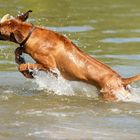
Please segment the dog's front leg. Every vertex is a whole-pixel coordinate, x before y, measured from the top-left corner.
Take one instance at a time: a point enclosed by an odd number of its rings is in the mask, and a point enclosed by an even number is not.
[[[44,70],[42,71],[47,70],[40,64],[36,64],[38,63],[34,64],[20,64],[18,68],[21,73],[27,78],[28,78],[32,79],[33,77],[31,72],[29,72],[29,69],[34,70],[32,69]]]
[[[22,47],[18,47],[17,49],[16,47],[15,54],[15,59],[16,63],[20,65],[20,64],[24,64],[25,62],[24,58],[21,56],[23,52],[25,52],[24,48]]]

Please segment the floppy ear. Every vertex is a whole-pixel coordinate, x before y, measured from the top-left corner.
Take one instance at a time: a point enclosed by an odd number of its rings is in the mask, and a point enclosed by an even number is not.
[[[18,31],[15,31],[11,33],[10,36],[11,41],[14,41],[16,43],[20,43],[24,40],[21,39],[23,39],[23,35]]]
[[[31,11],[33,10],[29,10],[25,13],[23,13],[15,18],[18,20],[23,21],[23,22],[27,20],[29,16],[29,13],[33,12]]]

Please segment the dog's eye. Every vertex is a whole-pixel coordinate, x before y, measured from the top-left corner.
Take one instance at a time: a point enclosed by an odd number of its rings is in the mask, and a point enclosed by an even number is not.
[[[9,20],[8,25],[9,27],[13,29],[16,27],[15,24],[14,24],[10,21]]]

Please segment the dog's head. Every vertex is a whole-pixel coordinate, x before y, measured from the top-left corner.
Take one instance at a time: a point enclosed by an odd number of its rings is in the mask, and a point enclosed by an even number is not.
[[[7,14],[1,18],[0,25],[0,40],[5,40],[14,41],[12,42],[21,41],[19,40],[19,36],[23,36],[22,35],[19,31],[19,28],[23,28],[21,27],[22,23],[23,23],[28,19],[30,11],[31,13],[32,11],[30,10],[25,13],[21,13],[23,14],[16,16],[18,17],[13,17],[8,14]]]

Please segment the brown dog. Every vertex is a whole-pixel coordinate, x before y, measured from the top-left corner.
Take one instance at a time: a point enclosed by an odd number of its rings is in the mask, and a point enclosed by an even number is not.
[[[123,94],[127,96],[128,91],[126,86],[132,82],[140,79],[140,75],[135,76],[130,78],[123,78],[116,72],[106,65],[100,62],[94,58],[86,54],[79,49],[74,43],[64,36],[57,33],[48,29],[35,26],[31,24],[25,22],[28,17],[30,11],[27,12],[15,18],[9,19],[7,14],[2,19],[0,25],[0,40],[6,40],[14,42],[20,44],[21,47],[16,49],[15,53],[16,55],[16,61],[19,65],[19,71],[23,73],[24,76],[28,78],[32,78],[32,76],[28,70],[31,69],[37,69],[53,73],[56,77],[58,75],[52,71],[55,69],[58,69],[64,78],[70,80],[82,81],[96,86],[100,90],[102,97],[106,100],[117,100],[117,96],[118,92],[123,92]],[[37,62],[34,64],[26,64],[22,58],[21,55],[23,52],[28,54]]]

